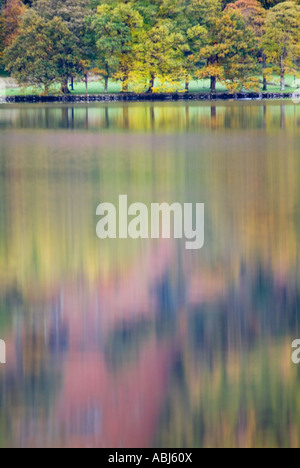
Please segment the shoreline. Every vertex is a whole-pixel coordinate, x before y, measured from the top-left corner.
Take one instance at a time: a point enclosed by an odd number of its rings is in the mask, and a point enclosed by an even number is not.
[[[63,95],[38,96],[32,95],[25,96],[20,95],[10,96],[0,96],[0,104],[41,103],[84,103],[107,102],[167,102],[190,101],[203,101],[207,102],[212,101],[268,101],[272,100],[291,99],[293,98],[294,93],[283,93],[253,92],[245,93],[242,92],[238,93],[218,93],[214,94],[208,93],[163,93],[149,94],[142,93],[140,94],[134,93],[98,94],[76,95],[75,94]]]

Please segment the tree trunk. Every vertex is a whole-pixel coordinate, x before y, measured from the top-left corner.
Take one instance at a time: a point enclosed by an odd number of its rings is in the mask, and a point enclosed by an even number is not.
[[[282,52],[281,59],[280,71],[281,81],[281,91],[285,91],[285,74],[284,57],[284,52]]]
[[[50,85],[46,84],[44,86],[44,94],[45,96],[49,96],[49,86]]]
[[[284,70],[281,70],[281,90],[282,92],[285,91],[285,75]]]
[[[74,78],[72,75],[71,80],[71,90],[74,91]]]
[[[127,77],[123,79],[122,82],[122,93],[128,93],[129,89],[128,86],[128,77]]]
[[[68,85],[68,78],[67,78],[62,82],[61,86],[61,90],[63,94],[68,94],[70,93]]]
[[[267,80],[265,75],[265,71],[267,67],[266,64],[266,57],[265,53],[262,54],[263,62],[263,91],[267,91],[267,84],[268,86]]]
[[[150,81],[150,85],[148,91],[148,93],[153,93],[153,89],[155,84],[155,75],[151,75]]]
[[[108,76],[106,76],[105,79],[105,94],[107,94],[108,90]]]
[[[86,94],[88,94],[88,75],[89,74],[85,73],[85,84]]]
[[[211,88],[211,93],[214,93],[212,94],[216,93],[216,86],[217,78],[214,76],[212,76],[211,79],[211,83],[210,90]]]
[[[188,94],[189,90],[189,81],[186,81],[185,86],[185,90]]]

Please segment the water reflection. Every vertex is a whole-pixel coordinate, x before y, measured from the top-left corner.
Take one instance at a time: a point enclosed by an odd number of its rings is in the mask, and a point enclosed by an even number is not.
[[[115,103],[99,105],[95,104],[70,106],[58,104],[52,105],[1,106],[0,128],[47,129],[86,129],[95,131],[104,130],[126,130],[142,132],[154,131],[159,132],[173,132],[200,131],[206,129],[239,129],[282,128],[299,125],[299,113],[296,107],[287,102],[275,103],[271,101],[260,105],[252,102],[232,103],[204,104],[200,106],[196,103],[174,103],[170,104],[160,103],[139,103],[130,105]]]
[[[286,104],[253,105],[248,103],[210,106],[190,104],[74,107],[2,107],[0,115],[0,337],[6,340],[8,364],[0,367],[0,447],[47,447],[90,447],[299,446],[300,425],[299,398],[300,369],[290,363],[291,340],[300,337],[299,322],[300,289],[299,276],[299,175],[298,152],[300,107]],[[120,193],[127,193],[130,201],[202,202],[206,203],[206,244],[201,252],[186,252],[183,243],[175,241],[99,241],[96,236],[96,206],[102,201],[117,202]]]

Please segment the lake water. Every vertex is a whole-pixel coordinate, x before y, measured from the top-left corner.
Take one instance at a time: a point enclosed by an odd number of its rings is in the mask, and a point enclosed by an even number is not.
[[[73,107],[55,106],[0,106],[0,338],[6,342],[7,365],[0,365],[0,447],[6,447],[279,447],[295,447],[300,445],[300,367],[291,363],[291,342],[300,336],[300,152],[300,104],[247,103],[207,104],[117,104]],[[127,194],[130,202],[205,202],[205,245],[201,251],[187,251],[180,240],[99,240],[96,235],[96,207],[101,201],[117,203],[119,194]]]

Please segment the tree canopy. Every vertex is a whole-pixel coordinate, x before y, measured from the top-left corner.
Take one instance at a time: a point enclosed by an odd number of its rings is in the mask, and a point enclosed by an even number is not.
[[[79,69],[79,52],[73,40],[73,36],[65,24],[60,18],[56,17],[48,21],[41,17],[35,12],[29,12],[25,14],[19,34],[10,46],[5,49],[4,54],[4,62],[6,63],[7,69],[21,83],[27,83],[33,85],[44,85],[46,94],[48,94],[51,85],[57,82],[65,83],[66,78],[71,75],[78,73]]]
[[[271,10],[269,12],[266,22],[266,32],[264,38],[264,45],[267,57],[272,64],[273,62],[275,66],[279,70],[281,79],[281,89],[285,90],[285,76],[288,71],[297,74],[296,63],[300,56],[300,6],[292,1],[287,1],[276,6]]]
[[[68,79],[86,76],[89,71],[97,72],[105,81],[106,92],[109,79],[121,81],[123,92],[135,90],[152,92],[158,90],[181,89],[183,82],[187,92],[191,79],[209,79],[212,93],[216,91],[218,80],[230,91],[267,89],[268,77],[275,73],[280,76],[281,90],[286,89],[285,78],[287,73],[298,74],[300,54],[300,10],[299,1],[258,0],[239,0],[235,1],[219,0],[34,0],[30,1],[12,0],[0,0],[0,59],[8,72],[22,84],[33,84],[44,87],[44,92],[49,92],[49,87],[55,83],[61,83],[61,92],[68,93]]]

